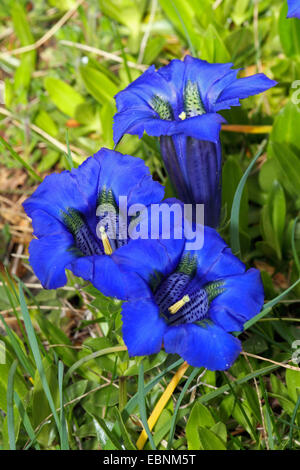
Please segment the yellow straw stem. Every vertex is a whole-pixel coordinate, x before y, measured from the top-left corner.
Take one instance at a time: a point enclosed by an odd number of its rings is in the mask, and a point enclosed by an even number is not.
[[[102,244],[103,242],[104,251],[106,255],[110,255],[114,252],[113,251],[111,247],[109,240],[105,231],[105,229],[102,225],[100,228],[101,236]]]
[[[148,424],[150,431],[152,430],[164,408],[168,402],[178,384],[189,366],[185,361],[175,374],[156,405],[153,411],[148,420]],[[146,432],[147,431],[143,430],[140,435],[136,443],[137,449],[142,450],[146,442],[148,437]]]
[[[178,301],[168,308],[169,312],[172,314],[174,314],[188,302],[190,301],[190,299],[188,295],[184,295],[182,299]]]
[[[252,125],[240,125],[224,124],[226,125],[222,125],[222,130],[225,131],[230,132],[234,132],[250,134],[267,134],[271,132],[272,128],[272,126],[268,125],[256,125],[258,126]]]

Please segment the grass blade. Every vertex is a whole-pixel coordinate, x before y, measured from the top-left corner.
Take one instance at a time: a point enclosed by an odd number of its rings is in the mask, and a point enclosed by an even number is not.
[[[68,435],[67,426],[65,418],[64,408],[63,387],[63,380],[64,368],[63,363],[59,360],[58,367],[58,382],[59,386],[60,406],[60,419],[61,429],[60,433],[61,439],[61,450],[69,450]]]
[[[66,131],[66,140],[67,152],[65,155],[66,160],[67,164],[67,170],[72,170],[70,169],[74,168],[74,164],[73,162],[72,155],[69,144],[69,137],[68,128]]]
[[[152,449],[156,451],[156,447],[151,433],[148,425],[145,401],[144,379],[144,371],[143,362],[141,362],[140,365],[139,369],[138,388],[138,401],[140,414],[143,425],[144,428],[146,432]]]
[[[9,440],[9,444],[10,450],[16,450],[16,441],[14,425],[14,409],[13,411],[14,403],[14,377],[18,363],[15,359],[10,368],[8,377],[7,392],[7,423]]]
[[[300,395],[299,395],[291,418],[289,436],[289,444],[288,446],[291,450],[293,446],[293,430],[294,424],[296,417],[300,404]]]
[[[34,375],[34,369],[27,357],[26,357],[12,331],[8,326],[2,314],[0,314],[0,317],[2,322],[4,326],[8,337],[17,357],[22,366],[29,376],[33,377]]]
[[[66,374],[64,380],[66,384],[67,382],[73,373],[74,372],[84,364],[94,359],[103,355],[114,353],[115,352],[124,351],[128,350],[126,346],[113,346],[115,347],[106,348],[95,352],[83,357],[72,365]]]
[[[170,450],[171,448],[175,432],[176,422],[177,416],[179,409],[181,403],[188,388],[193,380],[199,372],[200,370],[199,368],[195,368],[190,375],[185,384],[177,400],[176,406],[172,417],[170,431],[168,443],[167,450]]]
[[[299,278],[298,280],[287,289],[276,297],[264,305],[264,309],[261,312],[245,323],[244,327],[244,331],[245,330],[249,328],[259,320],[269,313],[274,306],[279,302],[292,290],[299,284],[300,280]]]
[[[14,399],[20,415],[22,419],[23,424],[27,433],[29,437],[32,441],[33,443],[35,442],[34,446],[36,450],[40,450],[40,446],[39,445],[36,441],[37,437],[34,431],[27,413],[21,401],[17,392],[14,392]]]
[[[296,225],[298,221],[299,217],[297,217],[294,221],[292,231],[292,237],[291,242],[293,255],[294,259],[299,275],[300,275],[300,262],[299,258],[295,244],[295,233]]]
[[[27,169],[27,170],[34,179],[42,183],[42,179],[28,163],[19,155],[18,155],[8,142],[1,136],[0,137],[0,142],[4,148],[6,148],[10,153],[13,159],[20,163],[23,167]]]
[[[236,190],[233,201],[232,205],[230,227],[230,232],[231,248],[234,254],[239,254],[241,250],[240,251],[239,230],[239,221],[240,205],[243,192],[245,184],[250,173],[253,167],[258,159],[262,153],[266,144],[266,139],[262,143],[255,156],[249,165],[247,169],[241,179]]]
[[[186,26],[178,9],[173,0],[171,0],[171,3],[176,13],[186,36],[186,39],[189,46],[190,51],[192,56],[197,57],[197,55],[194,47],[189,34]]]
[[[38,343],[25,300],[23,291],[21,285],[19,285],[19,290],[21,310],[22,311],[25,327],[28,337],[29,342],[34,358],[41,380],[45,394],[47,398],[49,405],[54,417],[58,430],[60,432],[61,427],[58,415],[55,406],[51,393],[49,385],[47,381],[38,344]]]

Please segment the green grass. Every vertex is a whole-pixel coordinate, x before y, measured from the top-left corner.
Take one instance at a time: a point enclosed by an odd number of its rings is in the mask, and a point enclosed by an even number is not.
[[[300,449],[300,375],[291,359],[296,350],[293,345],[300,337],[299,320],[300,284],[299,280],[300,226],[299,176],[300,172],[299,106],[291,98],[297,91],[296,81],[300,76],[300,21],[286,20],[283,0],[258,2],[258,22],[254,13],[254,2],[166,0],[91,0],[83,2],[74,14],[41,46],[24,53],[13,54],[11,50],[35,43],[53,27],[76,2],[72,0],[34,2],[3,0],[0,6],[0,81],[5,85],[5,106],[0,107],[1,180],[0,195],[0,339],[6,349],[6,364],[0,364],[0,449],[133,449],[144,424],[149,436],[145,449],[199,449],[270,450]],[[213,62],[232,62],[250,74],[262,70],[279,84],[266,93],[243,101],[242,106],[223,113],[229,124],[272,127],[269,135],[226,132],[221,133],[224,160],[221,235],[246,264],[261,269],[266,301],[263,311],[248,322],[240,338],[247,356],[242,355],[226,374],[189,368],[151,432],[147,430],[146,421],[170,380],[183,361],[162,351],[158,355],[137,359],[128,357],[121,335],[121,303],[107,298],[69,272],[67,287],[50,292],[37,287],[26,257],[30,226],[22,212],[21,203],[47,173],[73,168],[104,145],[113,149],[112,126],[115,109],[114,96],[152,63],[159,67],[194,50],[194,55]],[[117,146],[117,151],[142,157],[157,180],[166,186],[167,197],[172,195],[172,189],[163,167],[156,139],[145,136],[141,139],[126,135]],[[17,253],[26,258],[10,256]]]

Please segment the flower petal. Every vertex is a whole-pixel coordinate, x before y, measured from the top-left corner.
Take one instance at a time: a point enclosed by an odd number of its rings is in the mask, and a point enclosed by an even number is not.
[[[62,221],[61,211],[65,211],[70,207],[75,208],[82,213],[87,214],[95,211],[96,201],[98,194],[98,179],[100,171],[100,165],[96,159],[90,157],[82,163],[79,168],[52,174],[46,177],[31,196],[22,204],[28,216],[31,217],[33,211],[40,209]]]
[[[153,181],[149,169],[142,159],[128,155],[124,155],[118,152],[103,148],[94,155],[95,159],[100,162],[101,167],[101,171],[99,179],[99,188],[105,187],[113,191],[117,204],[119,196],[126,196],[128,205],[139,203],[147,206],[150,203],[157,203],[161,201],[164,195],[164,188],[160,183]]]
[[[163,335],[166,329],[166,325],[163,319],[159,315],[158,308],[154,302],[150,300],[142,300],[138,302],[129,302],[124,304],[122,309],[123,329],[123,338],[128,350],[130,356],[140,356],[154,354],[160,351],[162,344]]]
[[[276,85],[278,83],[273,80],[269,79],[266,75],[261,73],[251,76],[237,79],[230,85],[224,89],[217,100],[217,104],[231,100],[247,98],[249,96],[258,94],[263,92]]]
[[[118,263],[118,259],[114,255],[108,256],[104,255],[100,256],[94,255],[95,256],[82,257],[74,260],[66,267],[69,269],[77,276],[89,281],[106,296],[115,297],[121,300],[125,300],[149,297],[149,286],[143,281],[139,275],[132,271],[126,269],[125,265]]]
[[[257,269],[251,268],[246,273],[234,275],[224,278],[224,292],[220,294],[212,301],[209,312],[209,318],[227,331],[242,331],[244,323],[260,312],[264,302],[264,292],[262,283],[260,273]]]
[[[126,266],[126,269],[135,272],[148,283],[152,280],[153,276],[159,275],[166,276],[172,272],[176,267],[183,251],[184,241],[171,238],[170,240],[132,240],[126,246],[122,247],[115,252],[113,256],[115,261],[120,265]]]
[[[203,322],[202,326],[194,324],[184,324],[168,328],[164,336],[164,345],[167,353],[177,353],[187,361],[189,365],[196,367],[204,367],[210,370],[226,370],[231,366],[241,352],[241,345],[239,340],[233,336],[225,332],[223,329],[216,325]]]
[[[300,19],[300,4],[299,0],[287,0],[288,6],[288,11],[287,18],[290,18],[295,17]]]
[[[73,247],[74,243],[72,235],[66,232],[45,237],[38,240],[36,239],[32,240],[29,246],[29,261],[36,275],[45,289],[55,289],[66,284],[67,280],[65,270],[68,264],[78,258],[79,254]]]

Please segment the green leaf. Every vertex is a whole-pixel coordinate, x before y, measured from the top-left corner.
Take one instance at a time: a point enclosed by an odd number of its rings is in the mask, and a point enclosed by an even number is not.
[[[300,177],[300,159],[298,155],[292,150],[291,146],[283,143],[273,142],[271,146],[274,157],[278,166],[279,181],[284,185],[289,193],[294,197],[299,197]]]
[[[200,435],[198,433],[200,426],[209,428],[214,426],[215,422],[208,408],[203,405],[199,401],[194,404],[192,409],[187,423],[186,430],[186,436],[188,444],[188,450],[198,450],[202,448]]]
[[[268,155],[273,157],[273,151],[272,147],[274,143],[281,143],[290,144],[300,150],[299,134],[298,130],[300,126],[300,115],[298,105],[293,103],[291,99],[281,110],[275,118],[274,122],[270,136],[268,150]],[[296,93],[300,94],[298,91]]]
[[[73,118],[75,117],[77,107],[81,104],[84,103],[84,99],[75,89],[65,82],[59,79],[52,77],[46,77],[44,81],[44,85],[48,93],[50,98],[57,107],[64,113],[69,116]]]
[[[225,446],[220,438],[211,430],[203,427],[199,427],[198,432],[200,443],[200,449],[207,450],[226,450],[226,446]],[[191,450],[196,450],[194,449],[188,449]]]
[[[229,53],[224,43],[218,33],[215,27],[211,23],[206,30],[204,34],[201,35],[200,43],[199,48],[201,52],[201,59],[206,60],[210,62],[228,62],[231,58]]]
[[[287,2],[285,2],[281,9],[279,20],[279,34],[281,43],[284,50],[285,54],[289,57],[296,55],[299,55],[300,51],[300,35],[299,20],[296,18],[291,18],[287,19],[287,13],[288,11]]]
[[[56,137],[58,133],[58,129],[55,123],[49,113],[48,114],[44,109],[40,110],[35,120],[35,124],[50,135],[54,137]]]
[[[300,373],[297,371],[289,369],[286,369],[286,382],[290,398],[296,403],[299,397],[300,393]]]
[[[22,46],[30,45],[34,42],[34,38],[31,32],[24,8],[20,2],[14,2],[11,13],[13,22],[14,30],[19,39]]]
[[[26,102],[26,98],[27,90],[30,84],[32,72],[35,70],[36,51],[35,50],[21,54],[21,62],[15,74],[14,81],[14,90],[17,95],[20,102]],[[14,30],[21,43],[21,46],[26,46],[34,43],[34,38],[31,32],[29,22],[28,24],[26,13],[21,3],[19,2],[14,2],[11,13],[13,22]]]
[[[98,70],[87,65],[85,66],[81,66],[80,69],[81,76],[86,87],[88,91],[99,103],[103,104],[109,101],[113,100],[114,96],[118,93],[119,89],[107,76]]]

